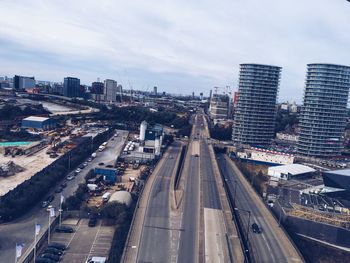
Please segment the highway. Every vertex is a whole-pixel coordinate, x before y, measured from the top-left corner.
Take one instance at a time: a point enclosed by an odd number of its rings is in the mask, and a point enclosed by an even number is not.
[[[164,162],[156,176],[152,186],[150,192],[141,234],[140,244],[137,257],[137,262],[171,262],[171,241],[172,243],[171,234],[172,230],[171,213],[170,187],[171,177],[174,171],[177,157],[181,150],[180,143],[175,141],[170,149]]]
[[[177,262],[198,262],[199,248],[199,231],[200,209],[200,192],[199,169],[199,159],[196,155],[200,155],[199,148],[199,140],[193,140],[196,135],[201,133],[199,126],[198,117],[195,117],[194,124],[193,133],[189,144],[183,171],[181,177],[184,177],[185,183],[186,181],[182,205],[183,213],[181,227],[182,231],[180,236],[178,256]]]
[[[48,213],[45,209],[41,208],[41,203],[40,203],[29,211],[24,211],[24,216],[11,222],[0,225],[0,263],[15,262],[15,243],[24,243],[22,255],[30,248],[34,241],[34,227],[35,223],[41,224],[41,233],[48,228]],[[71,181],[67,181],[67,187],[63,190],[62,195],[66,198],[72,195],[78,187],[78,184],[84,182],[84,178],[90,169],[98,166],[98,164],[102,162],[106,164],[114,161],[122,150],[126,138],[128,133],[125,131],[119,131],[119,136],[110,141],[106,149],[102,152],[97,152],[97,157],[91,162]],[[56,197],[51,204],[58,210],[61,193],[55,194],[54,192],[55,187],[50,193]]]
[[[228,254],[228,250],[226,238],[226,231],[221,202],[214,171],[212,160],[209,151],[209,147],[205,140],[201,138],[200,151],[200,169],[202,200],[201,200],[203,212],[202,216],[204,224],[204,242],[205,262],[229,262]]]
[[[217,157],[221,171],[227,183],[233,199],[236,197],[236,201],[235,204],[238,210],[236,210],[244,222],[244,231],[248,231],[248,237],[253,249],[249,252],[253,255],[253,261],[256,262],[282,263],[287,262],[304,262],[286,235],[279,226],[266,207],[255,192],[254,192],[249,184],[238,171],[233,168],[231,160],[224,154],[218,154]],[[251,231],[251,223],[257,223],[262,230],[262,233],[258,234]],[[249,219],[249,212],[251,214],[249,225],[247,226]],[[247,232],[244,232],[245,237]]]

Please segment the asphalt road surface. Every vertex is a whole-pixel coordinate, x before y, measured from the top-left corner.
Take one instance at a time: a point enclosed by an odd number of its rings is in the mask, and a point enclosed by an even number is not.
[[[178,258],[177,262],[198,262],[199,250],[199,233],[200,211],[200,162],[200,158],[194,155],[191,150],[193,143],[200,143],[197,140],[202,137],[203,127],[203,120],[197,115],[193,121],[194,128],[186,158],[187,158],[189,163],[188,167],[185,166],[181,176],[185,176],[186,182],[184,194],[183,207],[182,227],[183,231],[180,238]]]
[[[236,207],[239,209],[238,212],[244,222],[244,229],[246,232],[249,217],[247,212],[243,211],[243,209],[251,212],[251,217],[249,225],[249,232],[248,236],[250,241],[252,244],[252,251],[257,262],[268,263],[281,263],[294,261],[292,259],[288,259],[282,243],[272,229],[270,225],[271,223],[262,215],[261,209],[256,201],[247,191],[237,175],[230,165],[226,162],[229,162],[225,154],[218,154],[218,162],[225,179],[228,183],[228,185],[233,197],[236,196]],[[251,224],[256,222],[263,232],[259,234],[251,232]]]
[[[200,170],[201,174],[201,178],[203,190],[203,204],[204,208],[218,209],[221,210],[221,206],[220,199],[218,191],[216,184],[213,168],[210,156],[209,151],[208,145],[203,141],[201,143],[200,159],[201,161],[201,168]]]
[[[139,249],[137,258],[137,262],[170,262],[171,256],[170,254],[171,250],[170,246],[171,238],[171,217],[170,213],[171,207],[171,203],[169,199],[170,191],[170,181],[174,170],[177,157],[180,151],[180,143],[175,141],[172,145],[167,158],[157,174],[151,190],[144,220]]]
[[[24,211],[25,214],[20,218],[14,221],[0,225],[0,263],[15,262],[15,244],[20,243],[24,244],[22,256],[34,241],[34,227],[36,223],[41,225],[41,232],[48,228],[48,213],[45,209],[41,208],[41,202],[29,211]],[[102,152],[97,152],[97,157],[72,180],[67,182],[67,187],[63,190],[62,195],[66,198],[74,193],[78,186],[78,184],[84,182],[84,178],[88,171],[93,168],[98,167],[98,164],[102,162],[106,164],[111,162],[117,158],[117,154],[121,151],[125,140],[128,133],[124,131],[119,131],[119,136],[114,138],[114,140],[110,140],[106,149]],[[51,204],[58,210],[61,193],[56,194],[53,189],[50,194],[54,194],[55,198]],[[58,182],[57,186],[61,184]]]

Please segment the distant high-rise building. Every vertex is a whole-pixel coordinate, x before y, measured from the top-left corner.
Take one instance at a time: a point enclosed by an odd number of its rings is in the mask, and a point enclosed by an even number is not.
[[[298,144],[298,153],[303,155],[321,157],[335,156],[340,154],[342,147],[342,136],[344,131],[346,118],[346,110],[350,85],[350,67],[330,64],[307,64],[307,72],[303,106],[301,111],[300,124],[300,132]]]
[[[23,90],[28,88],[32,88],[35,87],[35,78],[33,77],[28,77],[16,75],[14,77],[14,88],[17,90]]]
[[[123,92],[123,88],[122,85],[118,84],[120,85],[117,85],[117,97],[119,95],[120,101],[121,103],[123,98],[122,97]]]
[[[80,95],[80,79],[72,77],[66,77],[65,79],[64,77],[63,92],[63,96],[74,98],[75,97],[79,97]]]
[[[201,92],[200,95],[200,100],[203,100],[203,92]]]
[[[153,91],[154,95],[157,95],[157,86],[154,86]]]
[[[253,64],[241,64],[240,66],[239,87],[238,92],[237,107],[235,111],[232,139],[235,144],[248,144],[254,146],[259,146],[268,145],[274,137],[276,107],[276,103],[280,77],[281,67],[267,65]]]
[[[94,94],[103,94],[104,90],[104,83],[100,82],[93,82],[91,86],[91,93]]]
[[[117,91],[118,89],[117,81],[109,79],[106,79],[104,82],[104,91],[105,101],[110,102],[116,102]]]
[[[63,88],[62,84],[58,83],[53,83],[51,86],[50,90],[49,88],[49,93],[55,94],[58,95],[63,95]]]
[[[210,106],[209,110],[210,114],[210,117],[214,122],[215,123],[219,120],[227,119],[228,118],[229,110],[229,96],[225,95],[214,94],[211,98],[209,107]]]

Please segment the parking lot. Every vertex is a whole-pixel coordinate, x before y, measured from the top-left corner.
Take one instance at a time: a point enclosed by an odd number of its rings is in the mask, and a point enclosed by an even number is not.
[[[107,257],[109,252],[113,237],[114,230],[114,226],[105,226],[101,224],[101,220],[100,219],[95,227],[88,227],[88,219],[70,219],[63,221],[62,225],[72,226],[76,231],[72,233],[53,233],[51,238],[51,242],[58,242],[67,245],[68,247],[63,257],[61,262],[66,263],[81,263],[86,261],[89,257],[96,256]]]

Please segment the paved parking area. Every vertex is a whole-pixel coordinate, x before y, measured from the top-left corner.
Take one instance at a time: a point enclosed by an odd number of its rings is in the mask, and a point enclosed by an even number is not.
[[[59,242],[67,245],[68,247],[63,257],[61,262],[66,263],[82,263],[86,261],[89,257],[94,256],[103,256],[107,257],[111,246],[114,232],[114,226],[105,226],[101,225],[101,219],[95,227],[88,227],[88,219],[82,219],[78,221],[72,220],[63,222],[62,224],[71,226],[76,229],[74,233],[53,233],[51,240],[53,242]]]

